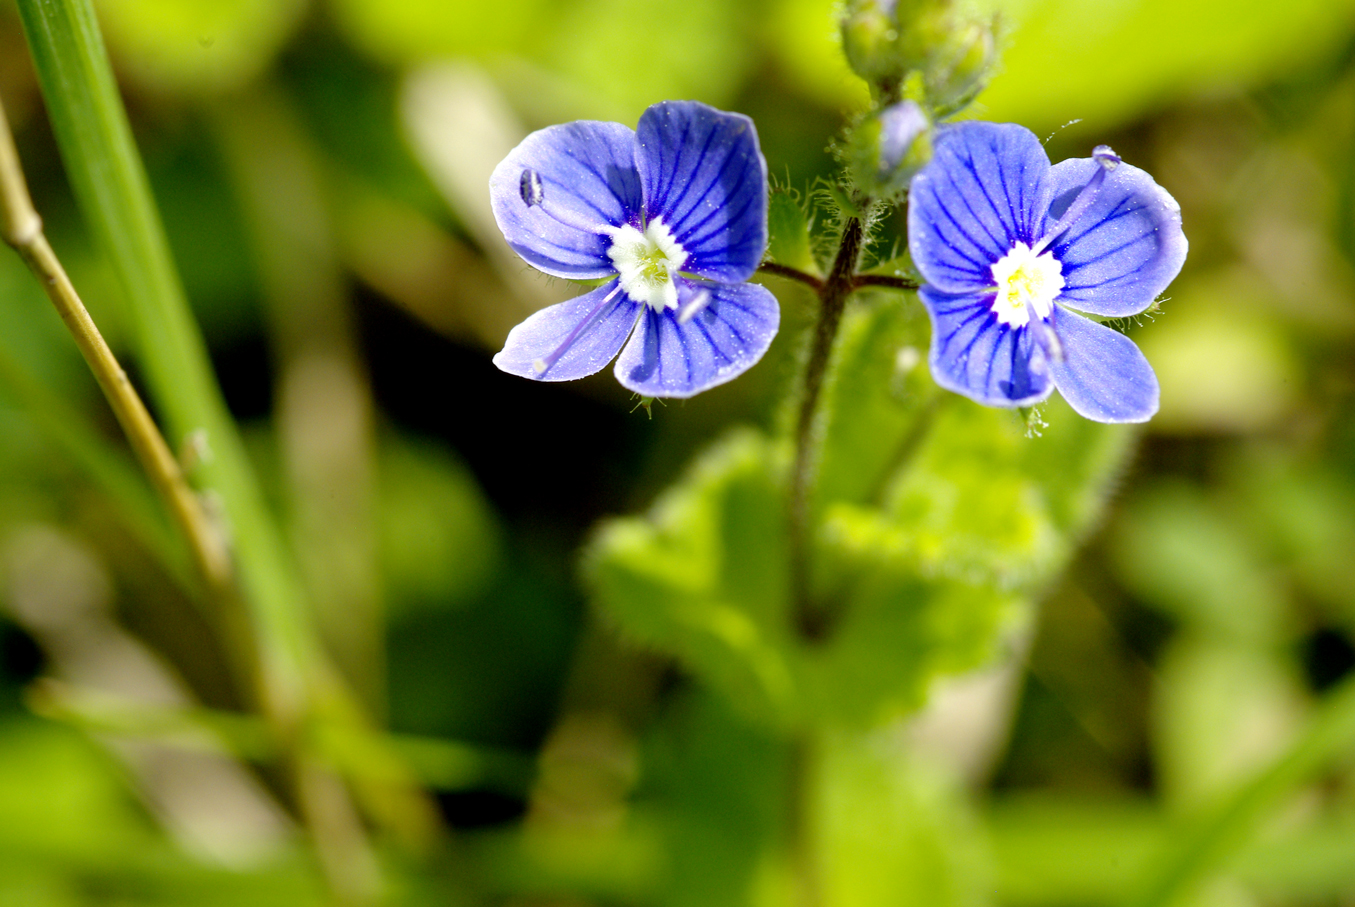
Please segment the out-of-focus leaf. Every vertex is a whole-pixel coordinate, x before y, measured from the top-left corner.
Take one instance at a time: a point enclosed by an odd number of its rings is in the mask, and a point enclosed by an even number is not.
[[[1324,464],[1303,461],[1291,462],[1277,451],[1251,451],[1230,464],[1231,484],[1244,498],[1248,529],[1276,560],[1290,569],[1294,579],[1315,603],[1329,607],[1336,622],[1355,628],[1355,578],[1349,553],[1355,550],[1355,481]]]
[[[768,222],[769,234],[768,257],[774,262],[816,275],[820,272],[812,251],[809,219],[801,199],[790,190],[780,189],[770,194]]]
[[[724,0],[682,0],[681,6],[654,3],[650,0],[577,0],[560,6],[560,16],[543,19],[542,61],[553,72],[574,83],[586,99],[587,115],[619,120],[631,126],[646,107],[665,98],[693,97],[723,107],[731,101],[739,81],[756,60],[756,46],[741,34],[739,7]]]
[[[605,523],[589,549],[587,567],[599,603],[627,637],[677,655],[747,712],[778,723],[790,721],[799,701],[790,655],[793,640],[784,615],[788,598],[783,482],[787,459],[786,449],[748,431],[729,436],[700,458],[685,478],[656,504],[652,518],[619,519]]]
[[[953,396],[946,400],[924,442],[892,480],[883,509],[913,552],[922,575],[944,575],[990,582],[1006,589],[1039,581],[1067,555],[1071,542],[1093,517],[1132,435],[1132,428],[1102,426],[1076,417],[1062,402],[1051,401],[1044,410],[1050,421],[1039,437],[1027,437],[1027,430],[1015,414],[981,406]]]
[[[1132,428],[1091,423],[1051,400],[1041,437],[1030,436],[1020,416],[938,393],[922,364],[925,327],[893,292],[853,306],[845,316],[823,393],[820,426],[822,452],[815,505],[811,594],[829,616],[827,639],[809,642],[796,627],[787,579],[787,447],[749,432],[735,434],[714,447],[657,504],[650,518],[611,521],[593,541],[588,564],[597,602],[634,639],[676,655],[746,712],[780,725],[871,724],[920,705],[934,676],[970,668],[991,654],[1003,628],[1022,618],[1022,604],[1066,560],[1073,543],[1095,518],[1135,436]]]
[[[820,866],[824,904],[839,907],[863,905],[896,905],[900,907],[969,907],[989,902],[991,868],[954,779],[909,757],[897,739],[833,735],[822,748],[817,765],[817,801],[811,814],[818,817],[816,832],[821,846]]]
[[[1020,122],[1041,131],[1080,117],[1101,131],[1124,122],[1161,103],[1194,94],[1253,86],[1313,57],[1335,53],[1351,31],[1351,0],[1302,0],[1288,5],[1256,0],[983,0],[973,5],[982,10],[995,10],[1012,30],[1004,44],[1000,73],[980,97],[977,109],[985,119]],[[866,104],[866,84],[851,74],[840,53],[833,0],[781,0],[773,16],[776,52],[788,77],[802,91],[827,106],[860,109]]]
[[[708,694],[699,692],[674,701],[645,743],[645,779],[636,799],[636,812],[660,822],[665,829],[667,859],[658,902],[666,907],[748,907],[760,872],[783,843],[778,830],[787,784],[785,743],[740,721],[725,704]]]
[[[1305,705],[1296,674],[1273,653],[1255,647],[1190,634],[1178,640],[1160,664],[1155,736],[1159,777],[1165,795],[1178,805],[1193,807],[1216,801],[1284,752],[1305,717]]]
[[[28,854],[86,859],[104,857],[146,844],[153,837],[151,826],[137,810],[120,783],[116,766],[73,731],[33,721],[12,719],[0,725],[0,843],[0,852],[24,851]]]
[[[169,92],[214,93],[235,90],[262,72],[287,40],[306,8],[306,0],[97,0],[101,25],[123,72],[152,89]]]
[[[135,907],[171,904],[192,904],[196,907],[227,907],[246,903],[263,907],[307,907],[329,903],[314,867],[293,852],[281,854],[266,867],[225,869],[184,853],[157,830],[126,789],[124,772],[85,738],[68,728],[12,717],[0,724],[0,903],[39,907],[76,907],[98,903],[113,903]]]
[[[778,61],[789,82],[802,92],[827,108],[864,109],[869,101],[869,91],[865,83],[849,69],[840,47],[837,16],[841,7],[833,0],[780,0],[770,6],[765,18],[770,28]]]
[[[1262,565],[1255,544],[1234,520],[1214,506],[1199,490],[1183,483],[1166,483],[1139,491],[1124,515],[1112,549],[1121,581],[1147,601],[1198,630],[1262,644],[1272,643],[1283,637],[1288,621],[1285,593]]]
[[[928,339],[926,320],[911,296],[894,293],[877,293],[868,304],[853,305],[844,315],[821,400],[824,438],[818,474],[818,500],[824,502],[878,503],[890,472],[919,439],[936,392],[925,365]]]
[[[469,472],[449,451],[391,436],[383,446],[380,459],[381,559],[390,605],[398,613],[410,610],[441,609],[462,604],[482,591],[494,577],[502,562],[501,530],[491,507]]]
[[[923,576],[904,530],[876,510],[837,504],[825,520],[816,553],[824,566],[819,581],[820,599],[832,602],[840,614],[829,643],[805,651],[806,708],[827,723],[875,724],[919,708],[923,704],[931,682],[937,675],[965,671],[991,656],[1003,629],[1021,620],[1025,596],[986,583],[942,576]]]
[[[383,62],[399,66],[436,59],[463,56],[480,57],[514,51],[526,43],[533,43],[549,31],[552,17],[546,15],[548,0],[504,0],[494,3],[452,2],[445,0],[406,0],[397,4],[386,0],[332,0],[329,4],[336,22],[352,43]]]
[[[1166,314],[1159,324],[1134,336],[1156,370],[1162,385],[1162,409],[1151,425],[1154,431],[1179,433],[1255,431],[1276,424],[1291,411],[1302,382],[1295,354],[1276,320],[1263,314],[1268,306],[1246,304],[1256,298],[1255,275],[1238,274],[1219,280],[1207,280],[1191,285],[1185,294],[1167,304]]]
[[[1265,0],[1011,0],[993,4],[1014,27],[1003,57],[1002,74],[980,98],[987,119],[1019,121],[1035,128],[1054,127],[1078,116],[1102,128],[1130,119],[1154,104],[1195,93],[1250,85],[1284,72],[1286,68],[1337,49],[1351,32],[1350,0],[1302,0],[1279,5]]]

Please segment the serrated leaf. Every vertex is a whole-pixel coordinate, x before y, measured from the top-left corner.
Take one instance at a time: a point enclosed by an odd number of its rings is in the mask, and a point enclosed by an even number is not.
[[[827,642],[800,639],[794,628],[787,579],[784,476],[787,457],[785,447],[745,431],[720,442],[657,504],[652,516],[607,522],[589,548],[587,564],[596,602],[630,639],[672,654],[751,718],[780,727],[841,723],[870,724],[918,706],[935,671],[968,668],[990,649],[994,626],[1010,613],[1011,598],[986,586],[920,576],[908,560],[882,556],[877,547],[864,546],[857,558],[835,551],[843,579],[836,590],[844,616]]]
[[[936,391],[925,369],[927,334],[926,320],[910,296],[906,300],[897,293],[878,293],[867,301],[854,303],[844,315],[822,393],[820,408],[823,440],[818,471],[817,500],[827,503],[838,501],[866,503],[876,498]]]
[[[874,724],[920,706],[934,677],[974,667],[991,654],[1006,628],[1023,615],[1031,597],[1065,561],[1076,538],[1094,519],[1133,437],[1132,429],[1087,423],[1060,403],[1049,405],[1043,437],[1028,437],[1025,421],[1017,413],[984,408],[936,390],[916,358],[921,328],[891,293],[854,308],[846,316],[823,401],[823,452],[813,545],[812,597],[829,616],[826,637],[810,640],[799,632],[788,581],[788,444],[746,431],[719,442],[661,500],[649,517],[610,521],[589,546],[588,566],[596,603],[632,639],[671,654],[750,716],[783,728]],[[914,349],[912,368],[900,370],[900,349]]]
[[[597,602],[628,637],[675,655],[747,713],[778,724],[788,721],[796,708],[797,692],[790,655],[790,629],[785,617],[788,598],[782,476],[787,461],[784,449],[751,432],[740,432],[718,443],[656,505],[651,517],[614,520],[604,524],[588,550],[587,567]]]
[[[809,217],[800,198],[790,190],[775,190],[770,194],[768,217],[769,238],[768,255],[772,261],[817,276],[821,273],[812,251]]]

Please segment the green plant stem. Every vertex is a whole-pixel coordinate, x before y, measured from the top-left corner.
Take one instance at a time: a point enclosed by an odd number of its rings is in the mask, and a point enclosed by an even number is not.
[[[763,262],[758,268],[758,272],[770,274],[797,281],[805,284],[817,292],[821,292],[824,284],[821,279],[798,269],[772,262]]]
[[[884,275],[867,274],[857,276],[853,282],[853,288],[876,287],[904,290],[916,290],[919,286],[916,282],[908,279]]]
[[[254,763],[275,763],[284,758],[266,725],[253,715],[202,708],[154,705],[48,678],[37,681],[25,691],[25,701],[36,714],[94,733],[151,741],[170,747],[228,754]],[[391,746],[404,756],[422,779],[436,789],[450,791],[487,788],[518,796],[524,794],[534,773],[535,761],[528,753],[469,744],[454,740],[404,734],[389,735]],[[342,761],[350,746],[341,738],[321,741],[323,751],[332,751],[336,761]],[[369,766],[358,764],[351,766],[354,772],[364,772]]]
[[[822,885],[815,828],[817,817],[817,770],[815,741],[809,732],[802,732],[790,741],[787,771],[788,779],[788,809],[789,847],[794,889],[793,900],[794,907],[820,907],[823,901]]]
[[[1340,755],[1349,753],[1355,745],[1355,677],[1349,677],[1329,692],[1298,739],[1288,751],[1182,834],[1173,836],[1169,852],[1151,863],[1157,870],[1129,901],[1129,907],[1166,907],[1177,902],[1190,888],[1218,869],[1248,843],[1257,828],[1294,789],[1307,782]]]
[[[15,249],[36,276],[71,333],[129,441],[133,451],[188,543],[200,576],[215,599],[224,600],[234,596],[233,577],[227,548],[219,528],[209,519],[200,500],[187,483],[177,461],[144,404],[102,336],[44,235],[41,219],[32,205],[3,106],[0,100],[0,238]]]
[[[847,220],[833,265],[819,292],[820,309],[805,369],[802,394],[795,432],[795,454],[791,475],[789,542],[791,561],[791,584],[798,630],[805,639],[820,640],[828,631],[829,611],[813,601],[811,593],[809,555],[810,551],[811,495],[817,463],[818,405],[831,353],[848,297],[856,286],[856,271],[862,248],[864,229],[860,218],[852,217]]]

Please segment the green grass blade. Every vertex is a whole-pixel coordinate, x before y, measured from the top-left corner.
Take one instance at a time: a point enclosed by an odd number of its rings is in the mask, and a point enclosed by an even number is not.
[[[126,297],[137,358],[172,445],[181,443],[190,432],[204,431],[212,456],[197,470],[200,484],[220,496],[229,526],[260,665],[260,684],[277,712],[294,715],[305,709],[307,675],[321,672],[319,652],[304,616],[300,589],[244,453],[244,449],[212,373],[205,343],[189,309],[130,129],[89,0],[20,0],[18,7],[66,170],[78,201],[96,240],[110,259]]]

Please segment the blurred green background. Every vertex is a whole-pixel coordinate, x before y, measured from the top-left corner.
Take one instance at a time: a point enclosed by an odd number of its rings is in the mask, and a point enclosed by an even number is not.
[[[578,556],[599,517],[642,511],[702,446],[734,424],[773,427],[812,298],[780,283],[784,331],[766,360],[746,377],[691,401],[639,411],[607,373],[570,386],[536,385],[499,374],[488,362],[513,323],[574,289],[531,273],[502,243],[488,209],[487,173],[528,130],[581,117],[633,123],[656,100],[691,97],[754,117],[774,180],[801,190],[834,170],[829,144],[868,96],[840,59],[830,0],[100,0],[95,5],[188,295],[336,662],[367,705],[399,735],[453,834],[421,853],[378,839],[385,901],[413,904],[786,904],[785,871],[766,855],[790,822],[779,786],[785,752],[659,653],[633,648],[591,610]],[[1355,747],[1299,774],[1253,815],[1237,793],[1296,746],[1355,664],[1355,1],[1319,0],[1016,0],[995,5],[1005,29],[1003,65],[971,114],[1033,128],[1056,162],[1107,142],[1180,200],[1191,255],[1159,313],[1131,330],[1162,379],[1162,411],[1145,429],[1104,519],[989,668],[936,684],[923,711],[877,731],[876,759],[848,746],[822,754],[840,782],[821,796],[823,847],[846,869],[829,881],[833,904],[1104,905],[1125,903],[1220,806],[1236,809],[1185,901],[1219,907],[1355,904]],[[330,901],[303,837],[263,777],[226,755],[204,725],[247,749],[222,651],[154,543],[160,526],[95,385],[34,280],[6,250],[0,277],[0,905],[314,904]],[[0,89],[48,235],[116,351],[128,352],[126,302],[75,208],[12,1],[0,0]],[[154,709],[204,710],[203,726],[157,725]]]

